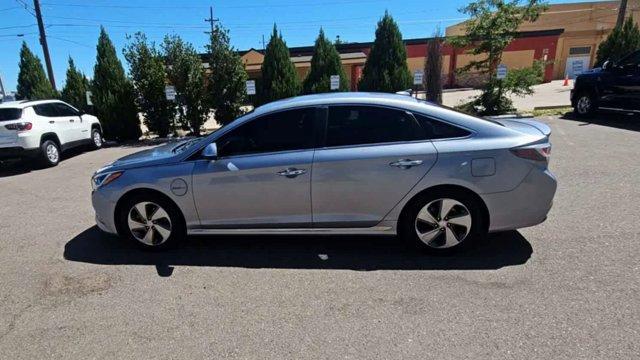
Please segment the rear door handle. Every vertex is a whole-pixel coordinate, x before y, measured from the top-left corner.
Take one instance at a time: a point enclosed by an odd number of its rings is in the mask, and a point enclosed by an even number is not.
[[[73,119],[69,119],[69,122],[75,122],[75,120]]]
[[[277,172],[277,175],[282,176],[284,176],[288,178],[294,178],[300,175],[306,174],[306,170],[304,169],[288,168],[288,169]]]
[[[401,160],[393,162],[392,161],[389,165],[394,167],[398,167],[404,169],[408,169],[414,166],[418,166],[424,163],[423,162],[422,160],[401,159]]]
[[[56,122],[54,120],[50,120],[49,122],[50,124],[54,124]]]

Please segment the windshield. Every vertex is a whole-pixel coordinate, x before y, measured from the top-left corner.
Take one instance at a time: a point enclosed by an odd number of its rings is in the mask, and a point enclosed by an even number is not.
[[[0,122],[3,121],[7,121],[20,119],[22,115],[22,109],[16,108],[0,108]]]

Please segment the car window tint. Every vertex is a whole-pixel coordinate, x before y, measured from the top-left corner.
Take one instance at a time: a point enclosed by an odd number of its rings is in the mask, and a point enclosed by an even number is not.
[[[620,65],[625,66],[637,66],[640,62],[640,50],[636,52],[632,53],[625,57],[620,61]]]
[[[0,108],[0,121],[4,121],[15,120],[20,119],[22,115],[22,109],[16,108]]]
[[[57,112],[58,116],[78,116],[78,112],[74,109],[67,105],[62,103],[53,103],[52,106],[54,106]]]
[[[33,106],[33,108],[37,115],[48,117],[55,117],[59,116],[56,107],[49,103],[50,104],[41,104]]]
[[[424,129],[426,134],[426,139],[436,139],[451,138],[464,137],[470,135],[470,132],[466,130],[460,128],[437,120],[432,119],[424,115],[415,113],[417,114],[413,114],[420,124]]]
[[[236,155],[298,150],[312,148],[314,136],[313,132],[316,109],[308,108],[280,112],[256,118],[224,135],[216,141],[219,155],[223,157]]]
[[[332,106],[329,110],[329,115],[327,127],[326,146],[339,146],[396,142],[417,140],[425,138],[423,131],[413,118],[404,111],[370,106]]]

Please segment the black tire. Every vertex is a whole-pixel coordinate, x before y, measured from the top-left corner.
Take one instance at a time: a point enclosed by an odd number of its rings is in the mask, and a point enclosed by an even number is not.
[[[585,118],[593,116],[597,109],[597,100],[595,96],[591,93],[587,91],[581,91],[577,96],[575,102],[574,109],[574,113],[579,117]]]
[[[399,221],[398,234],[407,244],[432,254],[448,254],[472,247],[482,239],[486,237],[487,227],[483,206],[475,197],[464,192],[449,190],[436,190],[419,196],[411,201],[404,210]],[[433,209],[432,206],[437,206],[437,203],[443,199],[456,201],[463,206],[455,205],[448,213],[453,219],[441,218],[437,216],[438,210]],[[428,204],[433,211],[429,211],[439,223],[443,219],[444,224],[430,223],[418,221],[417,216]],[[435,236],[429,245],[421,240],[418,234],[419,228],[426,227],[424,233],[438,230],[443,232]],[[451,234],[462,239],[455,245],[446,247],[446,237],[443,243],[442,236],[447,236]],[[455,219],[461,219],[467,213],[471,220],[470,228],[453,223]],[[429,228],[432,224],[435,228]],[[447,220],[452,220],[450,224]],[[462,232],[467,234],[462,236]]]
[[[44,167],[53,167],[59,164],[61,154],[59,146],[54,141],[50,140],[46,140],[41,144],[40,148],[39,163]]]
[[[93,150],[97,150],[101,148],[102,148],[104,139],[103,139],[101,131],[97,128],[93,128],[91,132],[91,143],[90,148]],[[98,139],[95,139],[97,135]]]
[[[120,237],[126,239],[142,249],[156,251],[175,247],[186,239],[186,227],[184,219],[180,210],[173,202],[161,196],[153,194],[139,194],[126,199],[118,208],[118,213],[116,214],[117,228]],[[151,203],[150,210],[153,211],[153,205],[157,205],[163,209],[168,215],[170,221],[169,225],[170,235],[167,239],[160,243],[153,245],[147,244],[138,239],[129,226],[129,216],[132,211],[133,207],[141,203]],[[153,224],[166,230],[168,225],[165,221],[164,224],[159,223]],[[153,236],[161,236],[159,232],[155,231]],[[138,237],[143,234],[137,232]]]

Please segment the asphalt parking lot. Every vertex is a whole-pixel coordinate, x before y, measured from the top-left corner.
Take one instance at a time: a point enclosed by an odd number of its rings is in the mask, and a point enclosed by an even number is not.
[[[275,358],[351,358],[431,358],[435,359],[490,358],[585,359],[640,358],[640,119],[621,115],[600,115],[589,122],[553,117],[541,118],[553,128],[552,168],[560,185],[548,220],[539,226],[491,236],[480,248],[451,257],[434,257],[413,253],[390,238],[350,237],[207,237],[190,239],[183,248],[164,253],[144,253],[96,230],[90,200],[90,174],[101,165],[141,148],[119,147],[72,154],[55,168],[31,171],[16,164],[2,165],[0,179],[0,358],[12,359],[59,358]]]

